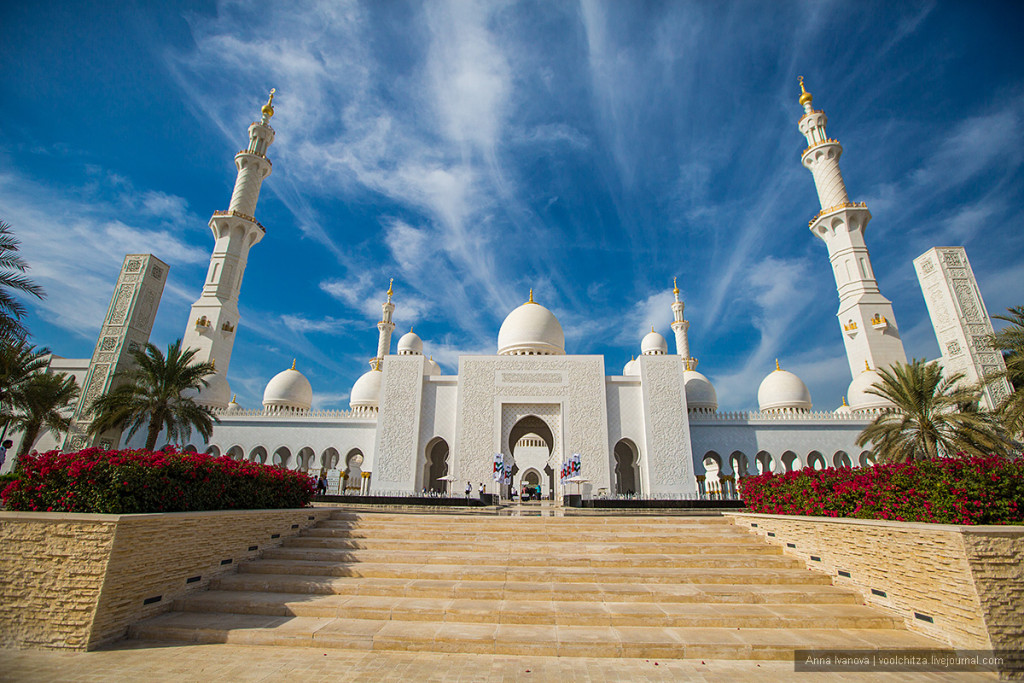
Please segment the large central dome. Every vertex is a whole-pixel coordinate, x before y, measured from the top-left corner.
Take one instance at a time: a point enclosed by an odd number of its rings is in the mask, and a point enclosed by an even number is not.
[[[545,307],[533,301],[532,290],[529,301],[515,309],[508,315],[501,326],[498,336],[498,355],[565,355],[564,334],[561,326],[554,314]]]

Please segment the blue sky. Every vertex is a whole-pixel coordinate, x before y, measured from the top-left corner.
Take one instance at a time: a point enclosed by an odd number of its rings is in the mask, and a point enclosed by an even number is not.
[[[816,409],[834,409],[850,381],[835,313],[838,301],[824,246],[806,227],[819,208],[811,176],[800,164],[798,74],[830,117],[828,133],[845,145],[841,164],[852,199],[867,202],[874,216],[866,237],[882,292],[891,299],[909,356],[935,358],[939,353],[911,261],[932,246],[965,245],[991,314],[1024,303],[1024,185],[1024,45],[1019,37],[1023,6],[1011,2],[437,2],[2,3],[0,56],[0,218],[13,224],[34,277],[50,294],[43,303],[28,302],[34,341],[68,357],[89,357],[124,253],[152,252],[172,267],[151,341],[162,345],[181,336],[206,273],[212,240],[206,221],[228,203],[236,172],[232,161],[271,86],[277,88],[273,174],[265,183],[257,213],[268,234],[251,252],[240,301],[242,320],[228,377],[243,406],[257,407],[266,381],[296,359],[313,386],[318,407],[346,408],[349,389],[375,351],[380,306],[389,278],[395,277],[397,337],[413,326],[446,374],[456,372],[459,353],[494,353],[500,321],[534,289],[536,299],[556,312],[565,330],[568,353],[604,353],[609,374],[618,374],[652,324],[670,339],[672,276],[678,276],[690,325],[690,348],[717,389],[722,410],[755,408],[757,385],[778,359],[808,383]]]

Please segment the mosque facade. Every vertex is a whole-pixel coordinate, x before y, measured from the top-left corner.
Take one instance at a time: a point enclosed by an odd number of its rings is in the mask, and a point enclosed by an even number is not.
[[[210,222],[215,241],[206,283],[191,309],[183,344],[199,350],[196,359],[215,363],[216,373],[196,399],[214,409],[219,419],[209,443],[189,443],[186,448],[313,472],[329,471],[340,488],[367,494],[408,494],[425,491],[461,491],[466,482],[486,483],[493,492],[495,457],[512,464],[512,487],[537,486],[552,499],[567,491],[560,480],[561,463],[580,454],[579,489],[589,496],[634,495],[645,498],[691,498],[733,488],[736,476],[810,468],[865,466],[872,463],[868,450],[855,444],[860,432],[887,403],[867,390],[880,378],[876,370],[906,360],[892,304],[879,291],[863,234],[872,215],[864,203],[850,200],[839,166],[842,144],[826,135],[826,114],[814,109],[801,80],[799,129],[808,142],[801,158],[816,184],[822,210],[809,223],[810,232],[825,243],[839,294],[838,326],[853,377],[843,407],[815,412],[807,385],[777,363],[758,388],[758,411],[719,412],[716,391],[691,354],[683,303],[674,287],[672,334],[675,349],[654,328],[639,343],[639,355],[617,372],[607,367],[604,356],[568,354],[562,327],[553,313],[532,297],[508,314],[498,331],[495,355],[461,355],[456,375],[443,375],[416,333],[403,334],[392,353],[393,315],[400,302],[390,285],[382,304],[378,343],[368,369],[352,386],[349,410],[312,410],[313,387],[294,363],[267,383],[261,409],[245,409],[233,401],[227,376],[239,323],[238,300],[248,252],[266,233],[254,216],[261,186],[273,169],[267,153],[272,141],[273,94],[249,130],[249,145],[234,157],[238,173],[229,208],[215,213]]]

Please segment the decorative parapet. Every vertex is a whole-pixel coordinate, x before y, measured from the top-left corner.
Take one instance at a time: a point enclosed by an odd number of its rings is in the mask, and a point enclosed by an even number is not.
[[[867,208],[866,202],[844,202],[831,207],[823,209],[809,221],[809,226],[812,226],[818,219],[827,214],[844,208]]]
[[[863,410],[858,412],[806,411],[794,409],[781,409],[769,412],[753,411],[726,411],[722,412],[703,409],[690,409],[689,414],[690,423],[718,422],[866,422],[882,411],[878,409]]]
[[[827,139],[817,142],[807,147],[800,155],[803,156],[816,147],[828,144],[841,144],[838,140],[827,138]]]
[[[374,408],[368,407],[359,407],[348,410],[304,410],[285,407],[270,407],[254,409],[234,409],[226,408],[213,408],[212,412],[219,417],[226,418],[242,417],[247,418],[277,418],[300,419],[341,419],[376,420],[378,411]]]
[[[254,224],[265,233],[266,231],[265,227],[253,217],[238,211],[230,210],[218,210],[213,212],[213,217],[226,216],[231,216],[240,218],[248,221]]]

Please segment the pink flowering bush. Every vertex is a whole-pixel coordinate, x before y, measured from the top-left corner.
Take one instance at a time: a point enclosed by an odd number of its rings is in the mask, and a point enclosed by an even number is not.
[[[821,516],[972,525],[977,524],[1024,524],[1024,460],[993,456],[945,458],[908,463],[881,465],[856,469],[833,468],[817,471],[808,469],[782,474],[767,474],[741,479],[740,492],[748,510],[759,513]]]
[[[8,510],[100,513],[118,514],[236,509],[264,509],[305,507],[315,494],[315,481],[305,474],[260,464],[195,453],[178,453],[173,451],[119,450],[105,451],[95,447],[73,453],[50,452],[23,456],[20,461],[21,476],[2,491],[3,503]]]

